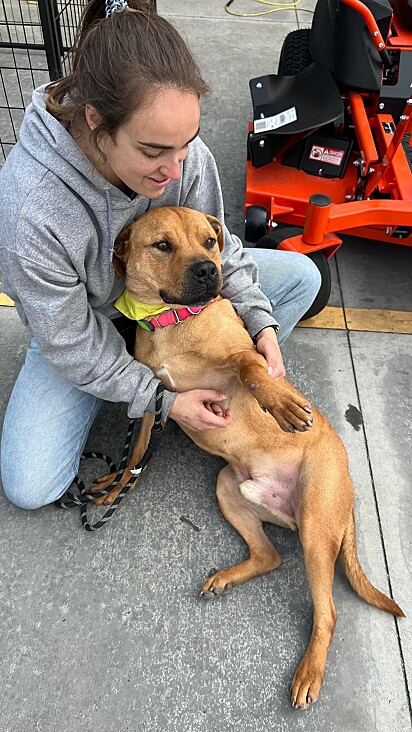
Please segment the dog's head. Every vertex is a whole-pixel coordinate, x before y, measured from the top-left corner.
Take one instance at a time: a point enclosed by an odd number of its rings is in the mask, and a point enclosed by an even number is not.
[[[218,294],[222,286],[221,263],[220,253],[223,248],[223,233],[222,226],[216,218],[184,207],[166,207],[150,210],[120,234],[115,243],[114,265],[118,275],[126,273],[126,287],[135,299],[150,305],[163,304],[174,306],[198,306],[206,304]]]

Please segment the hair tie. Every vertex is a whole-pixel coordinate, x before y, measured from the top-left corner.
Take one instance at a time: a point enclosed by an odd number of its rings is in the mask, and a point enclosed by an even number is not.
[[[124,11],[128,8],[128,3],[124,0],[106,0],[105,3],[106,18],[110,17],[116,13],[120,13]]]

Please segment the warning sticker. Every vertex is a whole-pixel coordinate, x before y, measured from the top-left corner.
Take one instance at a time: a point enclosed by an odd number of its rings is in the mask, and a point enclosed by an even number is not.
[[[292,107],[277,115],[254,121],[254,132],[257,133],[267,132],[289,124],[297,120],[296,108]]]
[[[344,155],[344,151],[343,150],[326,147],[315,145],[313,145],[309,155],[309,159],[315,160],[331,164],[337,166],[341,166]]]

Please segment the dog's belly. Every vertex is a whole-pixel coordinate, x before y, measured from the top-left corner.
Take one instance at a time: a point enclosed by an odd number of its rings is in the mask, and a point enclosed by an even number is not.
[[[253,475],[245,480],[240,479],[239,489],[243,497],[251,502],[256,506],[263,509],[265,516],[261,515],[262,520],[270,522],[298,531],[300,501],[299,468],[295,464],[285,464],[275,466],[270,472],[265,474]]]

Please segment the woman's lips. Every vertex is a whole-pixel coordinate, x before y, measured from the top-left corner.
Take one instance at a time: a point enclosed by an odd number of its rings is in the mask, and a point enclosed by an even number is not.
[[[161,180],[159,180],[152,178],[148,177],[148,180],[156,187],[160,188],[164,187],[170,182],[170,178],[166,178]]]

